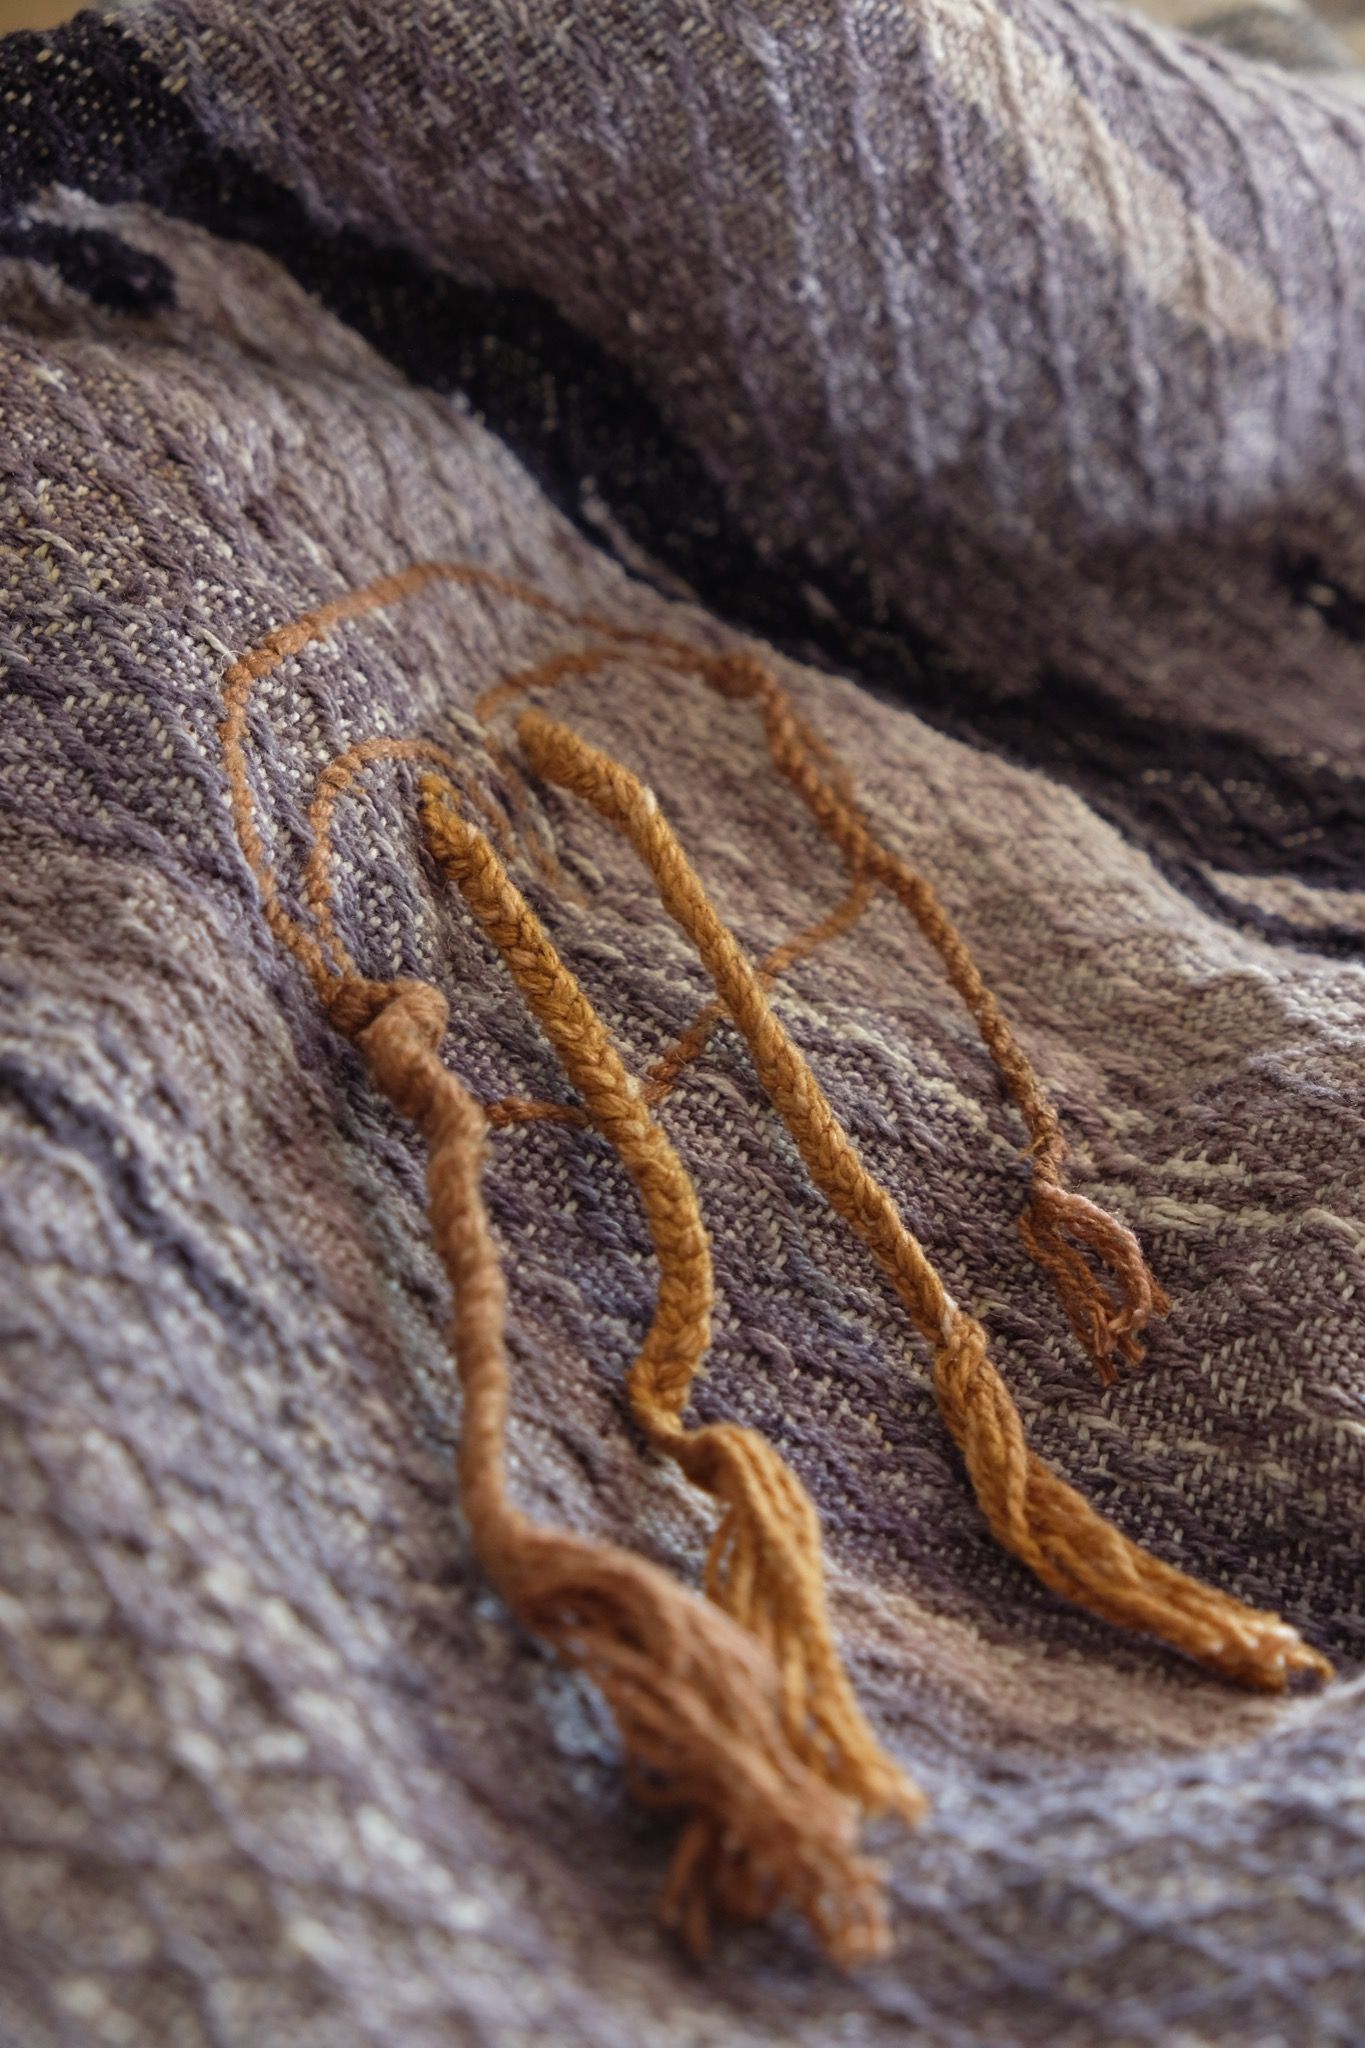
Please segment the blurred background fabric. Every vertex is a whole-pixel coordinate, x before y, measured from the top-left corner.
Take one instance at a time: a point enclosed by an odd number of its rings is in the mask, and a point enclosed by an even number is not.
[[[68,18],[78,10],[69,0],[0,0],[0,34],[17,29],[34,29],[50,27]]]
[[[1212,38],[1251,56],[1307,72],[1346,74],[1365,60],[1365,0],[1244,0],[1242,5],[1223,0],[1132,0],[1153,19]],[[79,11],[69,0],[0,0],[0,33],[23,28],[47,28]],[[105,11],[129,1],[105,0]],[[269,0],[259,0],[268,11]]]

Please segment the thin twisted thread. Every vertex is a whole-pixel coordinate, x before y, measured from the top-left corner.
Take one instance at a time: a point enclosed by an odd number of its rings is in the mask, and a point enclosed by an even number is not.
[[[358,743],[334,757],[319,774],[308,812],[310,846],[304,867],[302,893],[329,957],[340,972],[355,974],[355,965],[337,930],[332,887],[332,830],[336,810],[364,769],[376,762],[392,760],[440,767],[459,790],[464,801],[479,809],[495,833],[507,844],[507,820],[466,775],[465,765],[446,747],[431,741],[376,736]]]
[[[1160,1638],[1222,1675],[1257,1689],[1281,1690],[1296,1673],[1326,1678],[1331,1668],[1290,1626],[1168,1566],[1129,1540],[1029,1450],[1009,1389],[988,1356],[984,1329],[955,1303],[884,1188],[864,1166],[807,1063],[776,1016],[756,975],[719,917],[651,793],[626,769],[535,709],[518,719],[518,736],[535,773],[583,798],[626,837],[651,871],[666,910],[693,941],[730,1015],[748,1044],[760,1079],[818,1187],[873,1254],[933,1353],[936,1396],[992,1532],[1053,1591],[1107,1620]]]

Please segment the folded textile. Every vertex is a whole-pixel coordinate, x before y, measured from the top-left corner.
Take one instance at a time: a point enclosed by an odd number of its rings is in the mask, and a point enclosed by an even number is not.
[[[1,45],[0,387],[7,468],[0,831],[6,1543],[1,1551],[0,2038],[8,2045],[578,2043],[1356,2043],[1365,2006],[1361,1572],[1365,725],[1365,111],[1342,88],[1077,0],[705,0],[532,9],[515,0],[147,0]]]

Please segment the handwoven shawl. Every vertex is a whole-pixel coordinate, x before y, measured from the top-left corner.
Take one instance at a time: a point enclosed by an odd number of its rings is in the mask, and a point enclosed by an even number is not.
[[[0,2039],[7,2048],[658,2048],[1357,2044],[1365,2035],[1365,1732],[1360,1491],[1365,1469],[1365,109],[1329,67],[1299,73],[1083,0],[150,0],[0,45],[0,438],[4,451],[0,882],[0,1417]],[[845,1852],[889,1901],[875,1941],[819,1944],[839,1901],[819,1883],[791,1911],[780,1857],[737,1871],[741,1800],[700,1835],[620,1731],[695,1624],[697,1685],[771,1705],[818,1635],[761,1606],[787,1540],[720,1538],[707,1480],[762,1442],[753,1499],[824,1581],[840,1713],[907,1797]],[[508,1515],[516,1542],[569,1544],[685,1614],[594,1682],[595,1593],[549,1615],[478,1539],[487,1447],[464,1432],[475,1353],[493,1362],[504,1286]],[[1327,1683],[1257,1693],[1165,1640],[1064,1591],[1111,1524],[1112,1557],[1271,1613]],[[695,1293],[710,1249],[709,1351],[642,1428],[627,1379],[669,1292],[642,1191],[668,1183]],[[738,963],[767,964],[752,1014],[820,1094],[781,1108],[639,844],[664,832]],[[1064,1185],[1139,1292],[1036,1223],[1050,1165],[981,1016],[999,1016],[1065,1141]],[[942,1290],[928,1336],[854,1227],[874,1185]],[[1073,1566],[1023,1557],[1043,1465],[1094,1510]],[[975,1013],[916,917],[866,865],[873,844],[935,902],[993,1007]],[[740,1911],[659,1922],[679,1853]],[[809,1827],[846,1824],[836,1763],[805,1730]],[[637,807],[639,846],[583,794],[592,773]],[[546,720],[573,737],[582,789],[552,775]],[[592,1048],[575,1078],[555,1049],[553,1004]],[[953,1398],[935,1349],[982,1334]],[[775,758],[778,706],[813,799]]]

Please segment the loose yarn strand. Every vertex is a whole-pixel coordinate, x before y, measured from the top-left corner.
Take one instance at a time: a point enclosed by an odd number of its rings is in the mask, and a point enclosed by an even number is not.
[[[823,768],[812,737],[769,668],[754,655],[738,654],[705,663],[706,678],[724,695],[757,701],[774,766],[803,799],[816,823],[839,850],[851,872],[874,880],[904,907],[942,960],[949,980],[974,1019],[982,1039],[1029,1131],[1033,1192],[1019,1228],[1030,1255],[1048,1273],[1077,1337],[1106,1385],[1117,1378],[1116,1359],[1135,1367],[1144,1355],[1138,1334],[1152,1318],[1169,1312],[1169,1299],[1155,1280],[1133,1233],[1093,1202],[1062,1183],[1068,1148],[1058,1117],[994,995],[930,883],[877,840],[826,762]],[[1110,1274],[1116,1291],[1106,1289],[1089,1260]]]
[[[917,1240],[906,1228],[889,1196],[864,1166],[803,1056],[789,1038],[731,933],[720,920],[651,793],[629,771],[535,709],[517,721],[522,745],[537,775],[582,797],[627,838],[653,875],[665,908],[694,943],[730,1015],[749,1046],[758,1074],[818,1187],[874,1255],[934,1355],[934,1384],[942,1413],[966,1466],[992,1533],[1051,1589],[1111,1622],[1159,1637],[1225,1676],[1257,1689],[1281,1690],[1295,1674],[1329,1677],[1331,1666],[1288,1625],[1167,1566],[1127,1539],[1028,1449],[1015,1403],[987,1353],[985,1331],[953,1302]]]
[[[776,1452],[756,1432],[726,1422],[688,1430],[681,1418],[710,1339],[712,1276],[709,1244],[689,1175],[620,1059],[591,1003],[565,966],[485,836],[462,816],[449,783],[428,774],[421,784],[421,814],[428,847],[511,974],[597,1128],[630,1172],[646,1215],[660,1274],[657,1314],[627,1381],[632,1410],[644,1434],[724,1509],[706,1564],[709,1595],[766,1646],[780,1672],[787,1739],[806,1765],[869,1812],[895,1812],[908,1821],[921,1817],[924,1798],[884,1753],[865,1721],[834,1646],[827,1612],[819,1519],[807,1493]]]
[[[438,1057],[448,1015],[444,997],[424,981],[373,983],[348,975],[335,984],[330,1007],[334,1021],[356,1039],[377,1089],[426,1137],[429,1220],[454,1298],[453,1349],[464,1399],[458,1463],[462,1502],[477,1557],[508,1606],[527,1627],[594,1683],[615,1716],[635,1793],[648,1804],[689,1815],[665,1896],[665,1912],[697,1953],[705,1952],[714,1912],[752,1919],[786,1901],[804,1914],[832,1959],[849,1965],[884,1951],[888,1940],[881,1870],[856,1852],[853,1804],[800,1758],[787,1733],[776,1671],[763,1645],[722,1611],[618,1546],[535,1525],[508,1498],[505,1463],[509,1379],[504,1337],[505,1284],[479,1186],[487,1123],[480,1107]]]

